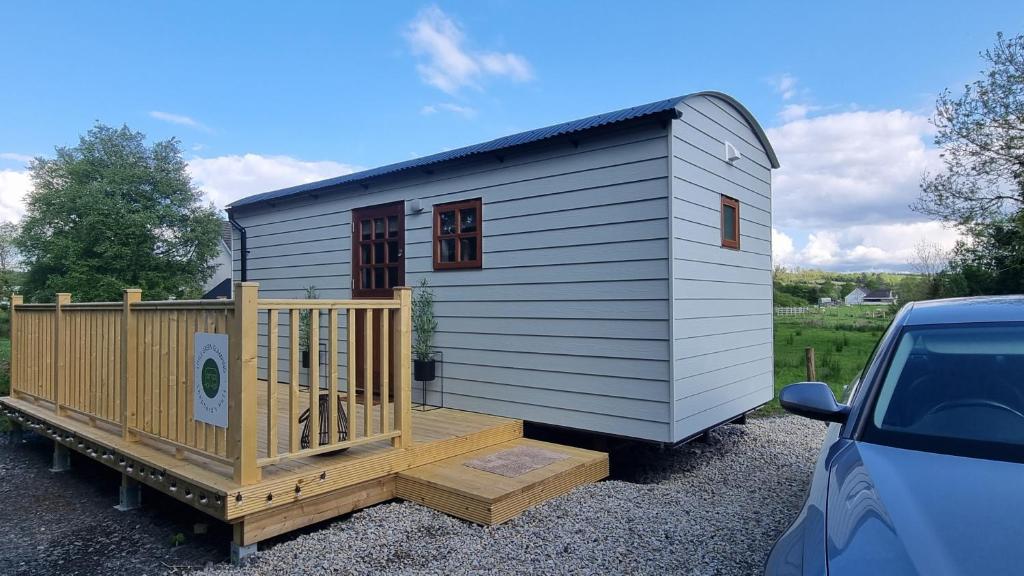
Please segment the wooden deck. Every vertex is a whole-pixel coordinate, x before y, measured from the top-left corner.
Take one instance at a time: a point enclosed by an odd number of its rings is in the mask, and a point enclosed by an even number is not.
[[[408,498],[469,520],[489,524],[505,521],[531,505],[607,475],[607,455],[546,444],[566,457],[513,479],[463,465],[467,457],[522,444],[523,423],[519,420],[447,409],[418,410],[411,403],[411,288],[397,288],[391,300],[260,300],[256,283],[235,283],[235,300],[142,302],[140,291],[126,288],[122,302],[72,303],[70,294],[61,293],[54,304],[23,304],[19,296],[12,297],[11,397],[0,398],[0,406],[15,425],[53,439],[55,468],[65,468],[71,450],[122,472],[122,508],[136,507],[141,483],[234,526],[233,559],[253,552],[258,541],[396,497]],[[215,350],[224,363],[220,386],[202,390],[226,407],[226,422],[208,419],[194,369],[200,355],[219,345],[200,343],[200,337],[225,338],[227,347]],[[329,407],[309,414],[310,444],[303,447],[300,418],[312,401]],[[327,352],[321,363],[320,346],[303,347],[305,333],[309,342],[320,342]],[[308,369],[300,369],[300,350],[308,352]],[[321,421],[334,433],[320,439]],[[339,424],[347,424],[349,435],[337,435]]]
[[[271,517],[278,528],[262,528],[258,534],[254,532],[240,544],[247,544],[322,520],[323,514],[311,514],[310,502],[318,508],[331,507],[344,513],[394,497],[394,475],[398,472],[522,437],[522,421],[448,409],[412,410],[412,445],[407,448],[394,448],[386,440],[355,446],[341,453],[309,456],[266,466],[258,483],[243,486],[232,480],[229,467],[189,453],[179,458],[172,447],[157,443],[124,441],[117,427],[98,422],[94,425],[85,417],[73,414],[57,416],[49,403],[4,397],[0,403],[11,411],[14,422],[40,434],[48,435],[67,447],[123,472],[128,476],[226,522],[243,523],[251,517],[263,524]],[[368,482],[378,486],[377,494],[367,497]],[[316,497],[332,495],[329,505]],[[280,418],[287,420],[287,409],[282,405]],[[281,386],[278,393],[287,394],[287,387]]]

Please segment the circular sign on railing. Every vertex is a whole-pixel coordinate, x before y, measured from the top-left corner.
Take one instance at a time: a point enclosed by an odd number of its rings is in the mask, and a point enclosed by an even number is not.
[[[228,367],[227,363],[229,342],[228,336],[224,334],[206,333],[195,333],[194,338],[195,353],[194,366],[194,416],[195,420],[226,428],[228,424]]]

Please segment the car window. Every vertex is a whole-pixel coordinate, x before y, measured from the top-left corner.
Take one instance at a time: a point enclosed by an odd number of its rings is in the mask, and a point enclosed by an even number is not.
[[[966,456],[1018,460],[1024,445],[1024,326],[1009,324],[909,327],[902,333],[880,385],[863,437],[865,441]]]

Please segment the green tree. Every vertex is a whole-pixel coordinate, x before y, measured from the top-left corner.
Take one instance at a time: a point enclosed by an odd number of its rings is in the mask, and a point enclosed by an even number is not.
[[[0,300],[4,300],[8,299],[16,283],[16,273],[14,268],[17,255],[15,244],[16,238],[18,234],[18,225],[12,222],[0,223]]]
[[[172,139],[147,145],[145,135],[126,127],[116,128],[97,123],[74,147],[58,147],[53,159],[37,158],[30,164],[33,186],[17,242],[26,271],[23,292],[32,301],[52,301],[55,292],[71,292],[77,301],[118,300],[124,287],[140,287],[146,299],[195,297],[212,273],[210,262],[218,248],[220,218],[214,206],[203,204],[200,192],[192,185],[177,140]]]
[[[938,98],[934,122],[937,129],[935,143],[942,148],[943,172],[924,176],[919,200],[913,205],[914,209],[945,221],[963,225],[1008,216],[1024,207],[1024,35],[1008,39],[999,33],[995,47],[980,54],[988,66],[982,79],[965,86],[962,94],[954,97],[947,88]]]

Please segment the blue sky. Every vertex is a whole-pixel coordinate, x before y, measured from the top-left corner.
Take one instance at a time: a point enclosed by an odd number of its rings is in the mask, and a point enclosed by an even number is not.
[[[921,236],[949,244],[956,234],[907,211],[922,171],[939,166],[927,121],[937,92],[973,80],[982,66],[977,53],[993,44],[996,31],[1018,34],[1023,11],[1011,1],[965,10],[955,2],[768,3],[550,2],[479,1],[475,2],[396,2],[373,8],[369,3],[258,2],[88,3],[0,2],[0,50],[7,55],[0,67],[0,219],[17,219],[27,183],[25,158],[51,154],[55,145],[70,144],[96,120],[132,126],[155,139],[179,137],[197,182],[218,205],[247,194],[401,160],[557,122],[704,89],[724,90],[744,102],[768,130],[784,167],[775,174],[776,253],[783,263],[841,269],[900,269]]]

